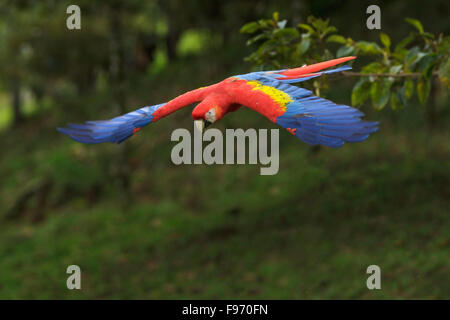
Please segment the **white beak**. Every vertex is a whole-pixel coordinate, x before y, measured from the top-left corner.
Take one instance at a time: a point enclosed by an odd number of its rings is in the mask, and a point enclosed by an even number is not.
[[[201,133],[203,133],[203,131],[205,127],[204,121],[202,120],[194,120],[194,124],[197,129]]]

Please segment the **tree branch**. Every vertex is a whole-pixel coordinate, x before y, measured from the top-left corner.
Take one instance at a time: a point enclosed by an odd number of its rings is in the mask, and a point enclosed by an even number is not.
[[[347,71],[345,71],[341,73],[345,76],[366,77],[387,77],[400,78],[405,77],[418,78],[424,74],[420,73],[401,73],[397,74],[383,73],[363,73]],[[435,76],[439,74],[436,72],[433,72],[434,77]]]

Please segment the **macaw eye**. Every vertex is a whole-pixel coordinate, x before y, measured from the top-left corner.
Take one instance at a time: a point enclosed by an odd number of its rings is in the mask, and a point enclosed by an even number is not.
[[[212,122],[215,122],[216,118],[215,114],[215,110],[213,109],[211,109],[205,113],[205,120]]]

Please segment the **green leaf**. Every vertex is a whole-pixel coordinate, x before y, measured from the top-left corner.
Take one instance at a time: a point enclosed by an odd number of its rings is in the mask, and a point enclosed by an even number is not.
[[[402,108],[402,104],[399,97],[397,93],[392,92],[391,95],[390,99],[391,107],[394,110],[398,110]]]
[[[430,79],[421,78],[418,82],[417,85],[417,91],[419,99],[419,100],[423,106],[424,105],[428,98],[430,91],[431,87],[430,83]]]
[[[369,97],[370,93],[370,87],[371,89],[370,82],[366,80],[368,79],[366,78],[361,78],[355,85],[353,88],[351,96],[352,104],[354,106],[360,105]]]
[[[381,81],[376,81],[372,83],[370,90],[370,94],[372,102],[376,110],[382,110],[388,102],[390,97],[390,89],[393,82],[394,81],[387,79],[385,79]]]
[[[450,88],[450,61],[448,58],[446,61],[441,64],[438,70],[438,75],[441,82],[449,88]]]
[[[405,61],[405,58],[408,52],[408,50],[404,49],[400,49],[396,52],[393,52],[391,55],[396,61],[403,62]]]
[[[333,35],[329,36],[326,40],[328,42],[333,42],[342,44],[346,44],[347,41],[346,40],[343,36],[339,35]]]
[[[284,29],[279,29],[274,32],[274,33],[279,40],[284,44],[288,45],[291,42],[300,38],[300,35],[296,28],[286,28]]]
[[[240,30],[241,33],[248,33],[250,34],[256,32],[260,27],[258,23],[256,22],[252,22],[245,24]]]
[[[263,39],[266,39],[266,34],[262,33],[256,36],[249,39],[246,43],[247,46],[251,45],[256,42]]]
[[[273,39],[266,41],[258,48],[257,53],[261,55],[270,54],[268,55],[275,56],[277,53],[277,49],[279,49],[279,41],[274,40],[276,39]]]
[[[307,31],[308,33],[313,34],[315,32],[313,28],[307,24],[299,24],[298,27],[303,29]]]
[[[430,39],[434,39],[435,36],[432,34],[428,32],[424,32],[422,35],[426,38]]]
[[[408,53],[405,58],[405,65],[409,67],[415,64],[426,55],[425,53],[421,52],[420,51],[418,47],[412,47],[408,52]]]
[[[413,41],[415,37],[414,34],[411,33],[410,35],[400,41],[396,46],[394,51],[396,52],[400,52],[412,41]]]
[[[337,28],[333,26],[330,26],[326,28],[322,35],[323,37],[330,33],[336,32],[337,30]]]
[[[380,39],[383,44],[386,48],[390,48],[391,42],[391,41],[388,35],[382,32],[380,34]]]
[[[435,54],[425,54],[420,60],[417,64],[417,66],[416,70],[421,73],[426,77],[430,77],[432,75],[433,69],[436,63],[437,58]]]
[[[313,16],[309,16],[307,20],[314,28],[320,32],[322,31],[323,32],[328,26],[329,21],[328,20],[324,20],[320,18],[316,18]]]
[[[391,67],[390,66],[389,73],[393,74],[397,74],[401,71],[403,66],[401,65],[395,65]]]
[[[408,102],[408,98],[406,97],[405,90],[406,92],[405,87],[404,85],[403,87],[401,87],[398,93],[398,96],[402,105],[405,106],[407,106]]]
[[[354,48],[350,46],[344,45],[339,48],[336,54],[337,58],[342,57],[350,55],[354,52]]]
[[[406,18],[405,21],[412,25],[418,30],[420,34],[422,34],[424,33],[424,29],[420,21],[415,19],[410,18]]]
[[[259,25],[259,29],[266,28],[273,28],[274,24],[272,20],[268,19],[261,19],[257,22]]]
[[[412,96],[414,92],[414,84],[412,79],[407,79],[404,84],[404,91],[405,97],[406,99],[410,99]]]
[[[330,60],[334,58],[334,55],[327,49],[325,49],[323,55],[322,53],[323,61],[325,61]]]
[[[367,54],[371,55],[383,53],[382,52],[381,48],[376,44],[377,43],[364,41],[360,41],[356,43],[357,48],[359,48],[363,54]]]
[[[446,36],[440,41],[439,42],[437,48],[437,52],[441,54],[449,56],[448,55],[448,54],[450,51],[450,36]]]
[[[302,54],[306,53],[310,46],[310,40],[309,38],[305,38],[299,43],[298,48],[298,52],[299,56],[304,55]]]
[[[276,10],[273,14],[273,20],[277,22],[279,19],[279,14]]]
[[[378,62],[373,62],[363,67],[361,70],[362,73],[380,73],[384,70],[382,70],[382,65]]]

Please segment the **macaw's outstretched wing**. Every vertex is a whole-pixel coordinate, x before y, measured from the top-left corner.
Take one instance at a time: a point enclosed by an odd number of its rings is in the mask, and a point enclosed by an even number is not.
[[[154,106],[144,107],[124,115],[107,120],[93,121],[88,121],[83,124],[68,124],[66,128],[57,128],[58,131],[69,136],[72,139],[78,142],[90,144],[95,144],[104,142],[119,143],[130,137],[139,130],[153,121],[155,111],[162,107],[165,104],[160,104]]]
[[[155,122],[161,118],[177,110],[196,102],[201,101],[208,92],[210,87],[205,87],[188,92],[168,102],[152,106],[147,106],[121,116],[116,117],[109,120],[93,121],[88,121],[83,124],[68,124],[66,128],[57,128],[58,131],[69,136],[72,139],[78,142],[90,144],[95,144],[105,142],[120,143],[130,137],[142,128],[150,123]]]
[[[313,95],[311,91],[293,86],[288,83],[301,81],[327,73],[335,72],[349,69],[351,67],[343,67],[332,70],[319,72],[322,68],[342,62],[343,58],[314,65],[294,69],[270,72],[258,72],[242,76],[237,76],[237,81],[235,96],[236,102],[248,107],[262,114],[274,122],[285,128],[304,142],[313,145],[321,144],[330,147],[340,147],[346,142],[359,142],[368,138],[370,134],[378,130],[378,122],[361,121],[363,113],[356,109],[348,106],[336,104],[330,101]],[[347,57],[345,61],[354,57]]]

